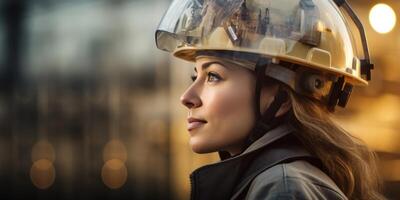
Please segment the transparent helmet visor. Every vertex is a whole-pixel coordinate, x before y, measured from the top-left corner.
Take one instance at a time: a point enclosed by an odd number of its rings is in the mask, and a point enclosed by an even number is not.
[[[156,32],[156,44],[159,49],[166,50],[183,59],[193,61],[198,50],[223,50],[256,53],[268,57],[272,57],[321,70],[325,70],[349,76],[355,82],[363,82],[360,73],[360,62],[355,53],[355,45],[352,34],[347,27],[346,21],[336,5],[331,0],[174,0],[164,16]]]
[[[201,41],[205,40],[201,38],[207,35],[217,27],[224,21],[230,17],[245,0],[212,0],[214,1],[206,0],[174,0],[172,3],[160,23],[156,33],[156,43],[158,48],[172,52],[177,48],[186,45],[193,45],[201,46]]]

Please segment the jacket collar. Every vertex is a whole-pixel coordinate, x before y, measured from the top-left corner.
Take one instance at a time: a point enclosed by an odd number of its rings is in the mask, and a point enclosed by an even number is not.
[[[293,127],[287,124],[283,124],[269,131],[262,137],[249,146],[244,152],[237,156],[212,164],[201,167],[194,171],[190,176],[192,190],[191,191],[191,199],[197,200],[202,199],[212,200],[215,199],[227,199],[231,198],[235,191],[242,191],[251,181],[257,174],[274,165],[287,159],[298,157],[312,156],[297,145],[280,145],[281,142],[275,142],[295,131]],[[246,167],[246,173],[244,173],[243,168],[244,164]],[[270,146],[273,148],[264,148]],[[258,161],[253,163],[252,160]]]

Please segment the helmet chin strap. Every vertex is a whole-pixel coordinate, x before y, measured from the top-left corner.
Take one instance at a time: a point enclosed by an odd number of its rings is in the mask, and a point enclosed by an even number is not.
[[[271,64],[271,60],[267,59],[260,58],[256,65],[256,74],[257,78],[256,81],[255,102],[255,106],[256,120],[255,125],[248,138],[246,147],[264,135],[268,131],[278,125],[284,119],[285,115],[278,117],[276,115],[283,103],[287,102],[288,96],[286,91],[279,87],[278,91],[274,98],[273,102],[272,102],[264,113],[261,113],[261,93],[263,85],[263,81],[264,81],[266,77],[265,72],[267,67]]]
[[[265,73],[266,69],[271,62],[269,59],[260,58],[256,65],[255,72],[256,70],[256,78],[255,97],[254,110],[255,108],[256,121],[254,126],[246,140],[244,146],[243,151],[255,141],[262,137],[264,134],[281,123],[289,114],[289,112],[279,117],[275,117],[282,104],[286,102],[288,98],[287,91],[282,90],[280,86],[277,93],[275,96],[273,101],[265,112],[261,114],[261,104],[260,106],[261,98],[261,91],[263,86],[263,82],[266,77]],[[221,161],[232,157],[228,152],[224,151],[218,151]]]

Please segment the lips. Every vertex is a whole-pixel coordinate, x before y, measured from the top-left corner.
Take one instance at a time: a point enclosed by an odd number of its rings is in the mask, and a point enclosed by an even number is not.
[[[207,121],[202,119],[199,119],[191,117],[192,118],[188,118],[187,121],[188,122],[187,127],[188,131],[192,131],[194,129],[198,128],[207,123]]]

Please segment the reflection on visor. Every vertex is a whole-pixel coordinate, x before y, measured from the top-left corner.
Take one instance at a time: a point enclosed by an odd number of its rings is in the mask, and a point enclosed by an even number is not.
[[[283,1],[277,4],[272,1],[267,1],[266,5],[271,5],[265,7],[258,5],[257,0],[249,1],[239,0],[174,0],[159,26],[157,35],[157,40],[164,39],[163,35],[168,39],[180,40],[180,42],[174,42],[175,48],[183,45],[192,46],[202,43],[206,44],[211,35],[218,27],[222,27],[233,45],[252,48],[255,43],[259,43],[263,37],[267,36],[288,39],[300,42],[307,45],[316,46],[320,44],[321,34],[319,16],[319,11],[312,0],[292,1],[286,6],[292,9],[284,10],[278,9],[281,4],[286,3]],[[162,47],[160,44],[171,45],[171,42],[168,43],[157,41],[159,48],[167,50],[173,49],[173,47]],[[248,7],[248,2],[252,2],[249,6]]]
[[[353,37],[346,25],[346,20],[333,1],[325,0],[174,0],[162,20],[156,33],[157,48],[172,52],[184,59],[193,61],[195,53],[188,51],[207,50],[223,50],[256,53],[268,57],[274,57],[292,62],[303,63],[304,65],[338,69],[345,73],[358,77],[360,72],[359,61],[355,54],[354,42]]]

